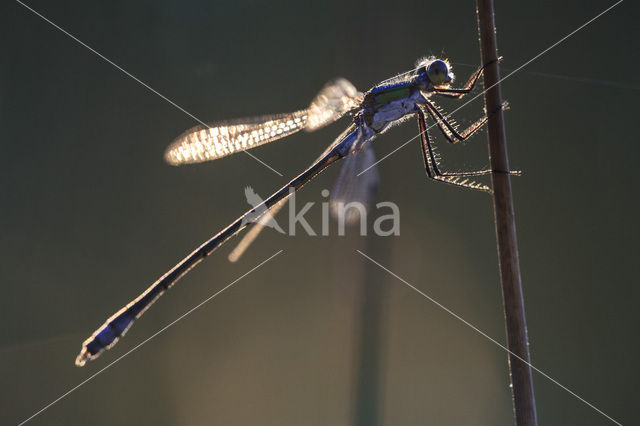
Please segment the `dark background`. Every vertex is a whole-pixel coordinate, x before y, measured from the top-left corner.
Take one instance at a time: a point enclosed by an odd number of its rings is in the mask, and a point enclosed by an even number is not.
[[[116,347],[81,370],[72,364],[83,340],[109,316],[196,246],[247,209],[242,189],[248,184],[265,197],[301,170],[348,124],[345,120],[312,134],[301,133],[253,152],[285,175],[281,178],[245,154],[196,166],[170,167],[161,158],[167,143],[196,122],[17,3],[4,2],[1,8],[0,126],[1,130],[0,423],[16,425],[280,249],[283,253],[35,418],[31,424],[132,424],[317,425],[386,424],[480,425],[513,424],[505,352],[357,254],[358,248],[502,343],[504,334],[490,196],[432,183],[425,178],[417,140],[382,162],[379,200],[395,201],[401,209],[401,236],[388,238],[338,237],[333,226],[333,237],[283,236],[268,229],[240,262],[231,264],[225,259],[232,245],[223,247],[159,301]],[[637,97],[639,93],[637,7],[628,0],[503,83],[503,94],[512,106],[505,119],[512,167],[525,173],[513,181],[522,271],[533,364],[622,423],[631,424],[637,416],[637,311],[638,178]],[[465,64],[479,64],[474,2],[133,2],[31,2],[31,6],[199,118],[209,121],[303,108],[327,79],[343,75],[363,91],[431,53]],[[499,47],[507,69],[517,67],[609,6],[612,2],[496,2]],[[608,425],[608,420],[539,374],[534,375],[540,425]],[[439,140],[447,168],[475,169],[487,164],[485,133],[466,144],[449,149]],[[299,194],[297,202],[317,201],[307,218],[315,229],[321,228],[320,190],[331,187],[337,167],[320,176]],[[374,141],[379,158],[416,134],[417,126],[411,121]],[[483,112],[480,98],[454,115],[464,125]],[[460,80],[466,80],[472,67],[454,66]],[[460,103],[442,103],[450,110]]]

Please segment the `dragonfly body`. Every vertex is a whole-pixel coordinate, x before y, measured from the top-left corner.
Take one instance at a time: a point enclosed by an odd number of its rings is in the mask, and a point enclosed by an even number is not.
[[[357,127],[354,131],[357,137],[353,138],[346,138],[343,143],[345,152],[357,152],[376,135],[384,132],[393,124],[415,114],[425,102],[426,91],[421,91],[418,85],[412,81],[399,82],[401,83],[379,85],[364,94],[363,100],[359,106],[359,110],[355,115],[354,122]]]
[[[177,138],[170,146],[165,155],[166,162],[174,165],[206,161],[249,149],[286,136],[303,129],[312,131],[328,124],[348,113],[352,115],[352,123],[316,160],[312,165],[257,206],[242,215],[221,231],[198,247],[136,298],[113,315],[85,341],[75,364],[81,366],[115,344],[126,332],[137,318],[186,273],[230,238],[249,225],[254,226],[245,237],[243,251],[262,228],[261,217],[265,212],[276,213],[292,194],[333,163],[347,157],[343,170],[362,173],[360,167],[366,166],[367,171],[376,164],[368,143],[379,134],[383,133],[395,123],[409,117],[418,117],[426,173],[429,178],[461,187],[490,191],[488,187],[457,179],[462,177],[489,174],[490,170],[461,173],[444,173],[440,171],[429,138],[424,118],[429,115],[449,142],[463,141],[473,134],[487,121],[486,115],[462,132],[458,131],[429,99],[434,94],[458,98],[471,91],[482,72],[483,66],[474,73],[462,89],[448,87],[454,78],[447,63],[432,58],[422,61],[416,69],[384,82],[362,95],[345,79],[334,80],[324,87],[305,111],[217,123],[211,126],[193,128]],[[363,191],[353,191],[353,185],[336,185],[343,197],[366,198]],[[364,174],[370,178],[359,181],[369,186],[375,171]],[[367,154],[358,152],[368,150]]]

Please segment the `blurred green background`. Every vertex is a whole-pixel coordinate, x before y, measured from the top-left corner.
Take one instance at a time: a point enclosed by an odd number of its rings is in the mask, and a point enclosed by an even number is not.
[[[401,236],[366,239],[352,229],[346,237],[333,237],[283,236],[268,229],[240,262],[231,264],[225,259],[232,245],[223,247],[159,301],[115,348],[80,370],[73,362],[83,340],[102,322],[195,247],[247,209],[243,188],[249,184],[264,197],[306,167],[347,124],[347,119],[315,133],[296,135],[253,152],[285,175],[281,178],[248,156],[238,155],[212,163],[174,168],[162,162],[163,150],[174,137],[196,122],[18,4],[3,1],[0,30],[3,64],[0,68],[1,181],[0,424],[19,423],[281,248],[282,254],[34,419],[30,424],[418,425],[512,425],[506,353],[356,253],[358,248],[502,343],[504,335],[491,202],[487,195],[435,184],[425,178],[417,140],[379,164],[382,181],[377,199],[396,202],[401,210]],[[637,286],[638,222],[637,164],[640,148],[636,128],[639,95],[637,6],[628,0],[503,83],[503,94],[512,106],[506,117],[511,164],[525,175],[513,180],[522,271],[533,364],[622,423],[633,424],[638,397]],[[407,68],[420,56],[443,54],[455,63],[479,64],[475,2],[168,2],[31,2],[31,6],[199,118],[209,121],[304,108],[327,79],[343,75],[363,90]],[[496,16],[503,67],[514,69],[609,6],[612,2],[496,2]],[[611,422],[542,376],[534,373],[540,425],[607,425]],[[487,164],[485,133],[467,144],[449,148],[438,138],[446,168],[475,169]],[[338,167],[320,176],[298,195],[298,203],[317,201],[307,218],[315,229],[321,228],[320,191],[332,186]],[[410,121],[374,141],[379,158],[418,133],[416,124]],[[480,98],[454,115],[464,125],[483,113]],[[454,66],[459,80],[466,80],[472,67]]]

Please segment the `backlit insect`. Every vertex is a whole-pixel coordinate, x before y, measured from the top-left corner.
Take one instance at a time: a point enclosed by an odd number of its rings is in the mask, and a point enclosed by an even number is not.
[[[435,95],[459,99],[471,91],[483,72],[483,66],[474,72],[462,88],[452,88],[453,76],[449,64],[443,60],[429,58],[420,61],[414,70],[384,81],[364,94],[357,91],[351,83],[344,79],[338,79],[326,84],[307,109],[288,113],[212,124],[191,129],[182,134],[168,148],[164,157],[169,164],[176,165],[201,162],[219,158],[285,137],[301,130],[313,131],[327,125],[347,114],[352,116],[352,123],[316,160],[311,166],[257,206],[247,212],[195,250],[160,278],[139,296],[113,315],[85,341],[75,364],[81,366],[115,344],[126,332],[137,318],[182,276],[231,237],[249,225],[254,226],[229,258],[236,260],[264,226],[259,219],[267,212],[274,214],[283,206],[288,198],[332,163],[347,158],[338,183],[333,189],[333,201],[347,201],[354,198],[366,201],[368,191],[360,189],[369,187],[376,178],[375,161],[371,147],[372,140],[400,121],[413,117],[417,118],[426,173],[428,178],[460,187],[490,192],[490,187],[461,179],[488,174],[493,171],[485,170],[457,173],[442,172],[439,167],[427,129],[426,116],[430,116],[449,143],[454,143],[466,140],[480,129],[487,121],[486,115],[461,132],[454,127],[431,99]],[[356,173],[362,176],[354,180]]]

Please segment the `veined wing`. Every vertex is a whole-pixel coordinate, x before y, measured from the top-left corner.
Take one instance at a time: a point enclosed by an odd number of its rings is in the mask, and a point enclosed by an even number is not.
[[[339,78],[326,84],[314,99],[307,110],[308,114],[307,124],[304,128],[308,131],[314,131],[337,120],[346,113],[359,107],[363,99],[363,94],[356,89],[349,81],[343,78]]]
[[[197,163],[212,160],[255,147],[289,135],[303,129],[307,120],[307,110],[302,110],[291,113],[264,116],[246,119],[242,119],[226,122],[215,123],[207,127],[203,126],[198,126],[186,131],[172,142],[165,152],[165,159],[169,164],[176,165],[191,163]]]
[[[350,177],[357,179],[364,178],[363,179],[369,178],[368,182],[373,182],[377,187],[378,174],[376,168],[373,168],[358,178],[357,174],[369,167],[376,161],[373,152],[368,143],[362,149],[371,151],[364,156],[358,161],[351,160],[359,153],[351,153],[347,158],[340,174],[340,178],[347,179]],[[244,253],[258,236],[266,225],[260,217],[251,229],[247,232],[227,258],[232,262],[236,262]],[[363,143],[363,134],[359,132],[353,133],[356,126],[352,124],[318,157],[317,161],[326,155],[339,144],[342,143],[352,134],[354,138],[351,142],[351,146]],[[288,197],[271,207],[269,210],[270,217],[275,217],[278,212],[287,204]],[[368,199],[362,202],[368,203]],[[366,158],[366,162],[361,160]],[[347,168],[347,172],[343,171]],[[365,187],[368,184],[364,183]]]
[[[359,220],[362,212],[366,212],[379,184],[379,175],[376,167],[372,167],[375,163],[375,156],[370,143],[366,143],[361,150],[352,153],[346,158],[341,170],[332,190],[330,198],[330,209],[332,216],[342,223],[349,225],[354,223]],[[363,170],[368,171],[358,176]]]
[[[265,144],[292,134],[304,128],[311,132],[335,121],[347,112],[357,107],[362,99],[362,94],[347,80],[340,78],[326,84],[312,102],[308,109],[285,114],[277,114],[245,119],[214,123],[207,126],[198,126],[188,130],[174,140],[165,152],[165,159],[169,164],[176,165],[209,161]]]

